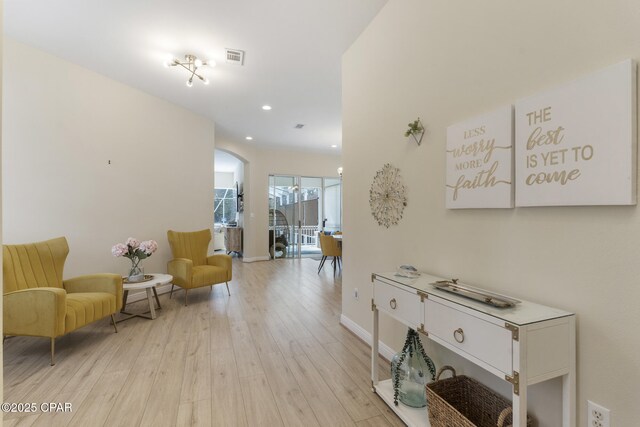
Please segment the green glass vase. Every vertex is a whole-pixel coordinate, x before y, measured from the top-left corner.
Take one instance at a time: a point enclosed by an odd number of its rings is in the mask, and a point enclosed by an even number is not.
[[[403,350],[392,357],[391,366],[391,377],[393,382],[394,394],[394,403],[397,407],[399,401],[408,406],[416,408],[425,407],[427,403],[426,396],[426,384],[431,381],[435,380],[435,366],[433,362],[425,353],[418,334],[415,330],[409,328]]]

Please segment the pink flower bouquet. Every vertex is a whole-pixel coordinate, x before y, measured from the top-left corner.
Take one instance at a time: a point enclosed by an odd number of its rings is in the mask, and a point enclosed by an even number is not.
[[[140,261],[149,257],[157,250],[158,246],[157,242],[153,240],[141,241],[130,236],[125,243],[119,243],[113,246],[111,250],[113,256],[118,257],[125,257],[131,259],[132,265],[129,275],[129,281],[140,281],[144,279],[144,275],[139,265]]]

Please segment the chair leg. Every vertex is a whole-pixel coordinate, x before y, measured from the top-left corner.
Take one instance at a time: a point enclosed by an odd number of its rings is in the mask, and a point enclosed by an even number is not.
[[[50,340],[51,340],[51,366],[53,366],[55,365],[55,361],[54,357],[55,353],[55,338],[52,337]]]
[[[212,290],[213,284],[212,286],[211,284],[210,289],[210,293]]]
[[[170,295],[170,300],[172,297],[172,295],[174,288],[175,285],[173,283],[171,288]]]
[[[118,333],[118,331],[114,316],[115,315],[111,314],[111,321],[115,330],[115,333]]]
[[[336,266],[337,262],[336,261],[336,257],[334,257],[332,262],[333,268],[333,275],[335,279],[336,270]]]
[[[327,257],[325,256],[323,256],[320,262],[320,264],[318,270],[318,275],[322,269]]]
[[[230,296],[229,285],[228,287],[228,282],[225,282],[227,289],[229,297]]]
[[[188,289],[185,289],[185,304],[183,305],[187,306],[188,304]]]

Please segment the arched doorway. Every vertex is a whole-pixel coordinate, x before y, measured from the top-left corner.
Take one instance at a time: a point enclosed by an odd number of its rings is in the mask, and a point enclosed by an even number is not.
[[[238,156],[226,150],[216,149],[214,155],[214,230],[213,247],[214,251],[223,251],[227,253],[242,256],[244,246],[243,242],[244,216],[244,201],[245,161]]]

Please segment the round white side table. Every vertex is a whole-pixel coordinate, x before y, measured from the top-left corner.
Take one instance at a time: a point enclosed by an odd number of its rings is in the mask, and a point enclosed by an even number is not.
[[[135,317],[140,317],[148,319],[156,319],[156,308],[153,300],[154,296],[159,310],[161,307],[156,288],[156,286],[167,284],[172,282],[173,278],[171,275],[165,274],[150,274],[144,276],[152,276],[152,279],[141,282],[127,282],[125,277],[123,284],[123,305],[120,312],[130,316],[117,321],[120,322]],[[149,306],[149,311],[142,313],[130,313],[125,311],[129,291],[145,289]],[[150,316],[145,315],[150,312]]]

